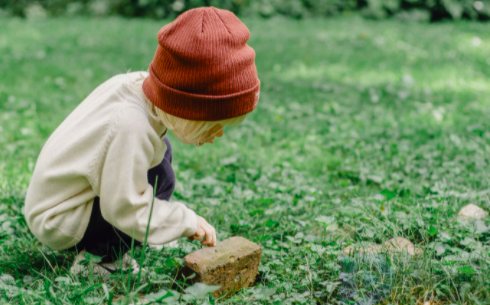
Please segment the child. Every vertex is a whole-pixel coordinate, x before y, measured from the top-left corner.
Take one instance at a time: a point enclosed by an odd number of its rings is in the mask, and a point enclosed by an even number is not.
[[[247,113],[253,111],[258,103],[260,83],[254,61],[256,52],[246,44],[250,35],[246,26],[231,12],[211,7],[202,7],[185,12],[173,22],[163,27],[158,34],[159,45],[148,72],[137,72],[114,76],[95,89],[62,123],[48,139],[38,158],[25,200],[25,216],[30,229],[39,240],[53,249],[67,249],[80,251],[71,272],[87,271],[79,263],[85,252],[104,257],[95,271],[102,273],[114,273],[119,266],[137,271],[139,266],[125,254],[130,248],[143,242],[148,228],[148,244],[161,245],[182,237],[201,240],[203,245],[216,245],[216,230],[203,218],[180,202],[168,202],[174,190],[175,176],[171,166],[172,154],[170,143],[165,136],[169,128],[182,143],[200,145],[213,142],[215,137],[223,136],[223,127],[240,124]],[[154,190],[156,194],[150,223],[148,223]]]

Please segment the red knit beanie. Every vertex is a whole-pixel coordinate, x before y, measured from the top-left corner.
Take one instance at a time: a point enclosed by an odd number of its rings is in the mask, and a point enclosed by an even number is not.
[[[187,11],[179,16],[176,20],[162,28],[158,34],[158,46],[153,60],[149,67],[149,75],[143,83],[143,90],[148,99],[156,106],[165,112],[177,117],[191,120],[214,121],[236,117],[251,112],[256,107],[259,97],[260,84],[255,64],[255,51],[246,43],[250,36],[249,30],[232,12],[211,7],[202,7]]]

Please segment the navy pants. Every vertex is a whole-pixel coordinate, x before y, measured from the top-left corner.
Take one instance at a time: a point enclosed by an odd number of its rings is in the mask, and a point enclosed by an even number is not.
[[[100,206],[100,199],[97,195],[94,200],[91,216],[87,229],[81,241],[69,250],[75,250],[80,251],[84,249],[88,252],[95,255],[103,257],[102,262],[112,262],[116,260],[129,250],[131,249],[132,237],[115,228],[102,217]],[[156,189],[156,196],[158,199],[169,200],[175,188],[175,175],[171,166],[172,158],[172,149],[169,141],[166,136],[163,140],[167,145],[167,150],[161,163],[149,170],[147,175],[149,184],[155,187],[155,181],[158,175]],[[140,241],[134,240],[134,246],[141,245]]]

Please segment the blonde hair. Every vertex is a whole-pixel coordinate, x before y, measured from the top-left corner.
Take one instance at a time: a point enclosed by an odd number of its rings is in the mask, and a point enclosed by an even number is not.
[[[212,137],[219,133],[223,127],[230,127],[237,126],[243,122],[247,114],[238,117],[216,121],[196,121],[180,118],[167,113],[157,107],[147,98],[142,89],[142,85],[144,80],[147,76],[141,73],[140,76],[131,83],[134,90],[140,93],[147,103],[149,109],[149,113],[163,125],[168,129],[172,131],[176,138],[187,144],[194,144],[199,145],[200,141],[207,140],[203,137]],[[216,130],[210,134],[209,132],[214,129]]]

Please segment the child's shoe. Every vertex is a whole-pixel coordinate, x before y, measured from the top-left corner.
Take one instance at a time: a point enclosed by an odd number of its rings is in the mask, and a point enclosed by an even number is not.
[[[128,254],[124,254],[123,258],[109,263],[94,263],[86,265],[80,264],[80,262],[86,260],[85,255],[83,254],[87,252],[83,249],[77,256],[70,270],[71,274],[82,274],[83,276],[87,276],[91,273],[89,268],[93,268],[93,275],[99,275],[104,277],[108,277],[112,274],[120,272],[122,270],[127,272],[131,268],[131,273],[135,274],[139,272],[140,268],[139,264],[137,263],[135,259],[131,258]]]
[[[148,246],[153,249],[156,250],[160,251],[161,250],[165,247],[168,248],[179,248],[178,241],[177,239],[170,242],[163,244],[155,245],[157,244],[149,244]]]

